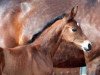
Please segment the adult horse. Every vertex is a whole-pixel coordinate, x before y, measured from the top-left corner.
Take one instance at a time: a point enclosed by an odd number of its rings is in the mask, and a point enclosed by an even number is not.
[[[69,14],[63,14],[60,19],[61,20],[58,20],[54,23],[41,34],[34,42],[28,45],[19,46],[14,48],[0,48],[0,54],[2,61],[0,63],[0,71],[2,75],[51,75],[51,74],[53,71],[53,65],[52,58],[56,51],[56,50],[60,50],[61,47],[60,46],[63,40],[64,41],[68,44],[66,46],[70,48],[70,46],[75,47],[77,47],[84,51],[88,51],[91,50],[91,44],[87,39],[85,35],[83,34],[81,29],[79,25],[78,27],[76,20],[74,18],[76,15],[77,11],[77,7],[75,8],[73,8]]]

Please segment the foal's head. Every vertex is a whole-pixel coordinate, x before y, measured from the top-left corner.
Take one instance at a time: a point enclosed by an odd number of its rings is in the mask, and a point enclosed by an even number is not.
[[[74,44],[80,48],[84,51],[88,51],[91,50],[91,42],[88,40],[87,39],[85,35],[83,33],[80,27],[77,22],[76,22],[74,18],[77,12],[78,7],[74,7],[71,11],[72,12],[68,15],[65,15],[63,19],[64,24],[63,22],[64,26],[64,27],[61,34],[62,34],[62,39],[63,39],[68,42],[70,42]]]

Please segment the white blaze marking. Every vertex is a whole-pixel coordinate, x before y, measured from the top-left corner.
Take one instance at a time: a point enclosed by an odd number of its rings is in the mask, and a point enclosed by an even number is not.
[[[21,3],[21,10],[25,13],[29,12],[31,8],[31,4],[27,2],[23,2],[25,3]]]
[[[79,26],[80,25],[77,21],[77,26]]]
[[[22,4],[21,2],[21,9],[22,13],[19,15],[21,15],[20,18],[23,18],[31,9],[31,4],[27,2],[23,2]]]

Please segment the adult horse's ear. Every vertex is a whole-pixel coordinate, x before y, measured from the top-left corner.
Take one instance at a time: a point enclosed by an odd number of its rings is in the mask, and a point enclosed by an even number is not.
[[[69,20],[71,19],[75,19],[74,18],[76,15],[78,10],[78,6],[74,6],[76,7],[73,7],[69,15]]]

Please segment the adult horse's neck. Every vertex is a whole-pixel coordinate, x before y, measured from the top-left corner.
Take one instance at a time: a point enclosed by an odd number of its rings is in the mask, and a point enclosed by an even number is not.
[[[32,44],[33,46],[33,44],[39,49],[37,50],[41,50],[47,55],[49,55],[49,53],[52,57],[53,55],[57,49],[60,43],[61,39],[61,33],[64,26],[63,21],[62,20],[64,19],[56,21],[56,23],[55,23],[50,27],[43,32],[39,37],[40,38],[37,38]]]

